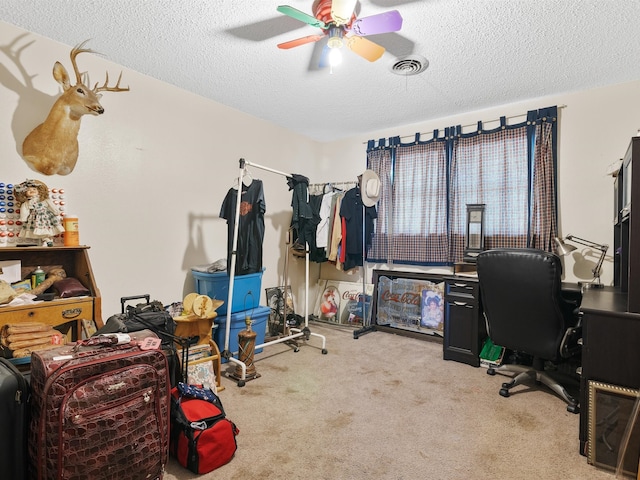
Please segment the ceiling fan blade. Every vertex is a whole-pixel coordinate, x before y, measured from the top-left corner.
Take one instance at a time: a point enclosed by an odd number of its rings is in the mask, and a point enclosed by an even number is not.
[[[390,11],[357,19],[351,26],[350,31],[356,35],[363,36],[400,31],[403,21],[402,17],[397,10]]]
[[[300,38],[286,42],[278,44],[277,47],[281,49],[288,49],[299,46],[305,44],[312,43],[321,40],[326,36],[321,34],[322,35],[312,35]]]
[[[333,19],[337,25],[341,25],[348,24],[352,17],[358,0],[333,0],[331,7],[331,15]]]
[[[277,11],[295,19],[301,21],[310,25],[316,27],[323,29],[327,29],[328,27],[324,22],[318,19],[311,15],[305,13],[299,10],[287,5],[282,5],[277,7]]]
[[[385,50],[383,47],[363,37],[357,36],[353,36],[346,39],[347,46],[355,53],[368,61],[373,62],[379,59],[384,54]]]

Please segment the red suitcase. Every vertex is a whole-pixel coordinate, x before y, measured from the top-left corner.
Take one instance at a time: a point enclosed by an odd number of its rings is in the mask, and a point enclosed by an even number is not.
[[[161,479],[168,459],[170,406],[170,389],[166,356],[161,349],[142,350],[138,345],[129,343],[120,345],[94,346],[69,345],[32,354],[31,369],[31,415],[29,441],[30,477],[37,480],[116,480]],[[144,338],[145,332],[137,332],[131,337]]]

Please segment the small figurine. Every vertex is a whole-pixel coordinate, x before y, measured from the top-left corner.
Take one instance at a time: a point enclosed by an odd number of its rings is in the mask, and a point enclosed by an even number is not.
[[[64,232],[64,228],[60,217],[60,212],[56,205],[50,200],[48,187],[42,182],[38,180],[27,180],[15,186],[14,190],[16,198],[20,204],[20,219],[22,223],[22,228],[18,235],[20,238],[29,238],[38,239],[42,246],[53,246],[53,237],[58,234]]]

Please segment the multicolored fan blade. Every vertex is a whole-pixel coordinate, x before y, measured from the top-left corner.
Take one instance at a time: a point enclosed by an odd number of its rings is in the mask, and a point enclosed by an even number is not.
[[[277,11],[286,15],[315,27],[323,29],[327,29],[328,27],[324,22],[318,19],[311,15],[305,13],[297,9],[287,5],[282,5],[277,7]]]
[[[302,45],[315,42],[322,39],[326,36],[321,34],[319,35],[312,35],[300,38],[286,42],[278,44],[277,47],[281,49],[288,49]]]
[[[379,59],[384,54],[385,50],[383,47],[363,37],[358,36],[354,36],[346,39],[347,46],[355,53],[368,61],[373,62]]]
[[[403,21],[402,17],[397,10],[390,11],[357,19],[355,20],[350,29],[352,33],[359,36],[363,36],[400,31]]]
[[[343,25],[348,24],[352,17],[358,0],[333,0],[331,7],[331,15],[336,25]]]

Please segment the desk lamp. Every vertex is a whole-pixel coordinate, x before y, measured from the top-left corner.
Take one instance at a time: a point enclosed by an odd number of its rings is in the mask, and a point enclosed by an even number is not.
[[[600,279],[601,268],[606,254],[608,250],[609,246],[605,244],[598,244],[570,234],[561,239],[555,236],[555,242],[557,245],[558,254],[564,256],[577,249],[575,246],[566,244],[565,241],[569,241],[575,243],[589,247],[601,251],[600,256],[595,266],[592,270],[594,277],[592,281],[582,285],[586,288],[603,288]]]

